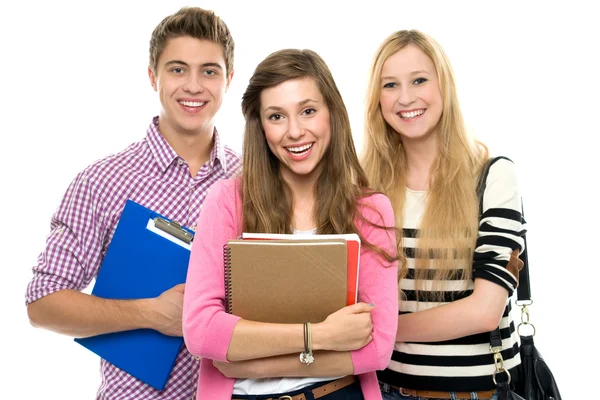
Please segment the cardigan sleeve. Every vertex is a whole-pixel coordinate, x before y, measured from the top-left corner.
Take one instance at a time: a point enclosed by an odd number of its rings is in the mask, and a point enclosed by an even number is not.
[[[361,250],[359,280],[359,301],[376,305],[371,312],[373,328],[371,342],[363,348],[350,352],[354,368],[354,374],[361,374],[366,372],[385,369],[390,361],[396,337],[398,318],[398,261],[389,262],[379,254],[361,245]],[[357,221],[357,225],[363,238],[371,244],[395,256],[397,252],[395,230],[382,227],[395,227],[394,213],[389,199],[383,195],[377,194],[363,200],[363,205],[358,209],[368,222],[362,221]]]
[[[223,253],[223,247],[229,239],[237,238],[239,216],[236,207],[236,186],[234,180],[222,180],[212,186],[202,206],[192,247],[184,295],[183,316],[183,334],[186,345],[190,353],[196,356],[221,361],[225,361],[233,330],[240,318],[225,312],[225,295]]]

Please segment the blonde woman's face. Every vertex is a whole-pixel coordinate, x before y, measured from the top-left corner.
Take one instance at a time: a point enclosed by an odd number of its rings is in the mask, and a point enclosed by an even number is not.
[[[323,97],[315,81],[310,78],[288,80],[274,87],[263,90],[260,96],[261,109],[260,116],[266,139],[271,152],[279,159],[283,176],[287,181],[296,180],[313,179],[320,174],[321,162],[330,142],[331,137],[330,120],[330,114]]]
[[[436,71],[432,60],[416,46],[411,44],[398,51],[385,61],[382,69],[380,103],[383,117],[392,128],[401,135],[403,141],[410,140],[421,140],[435,139],[435,135],[442,112],[442,98]]]

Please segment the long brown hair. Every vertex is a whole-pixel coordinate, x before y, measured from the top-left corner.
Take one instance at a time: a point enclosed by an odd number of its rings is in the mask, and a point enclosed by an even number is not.
[[[455,278],[470,279],[472,270],[472,256],[478,232],[478,204],[476,194],[476,182],[487,156],[487,148],[481,143],[469,138],[459,105],[452,68],[448,59],[440,45],[430,37],[418,30],[402,30],[392,34],[383,42],[377,51],[373,62],[367,95],[365,151],[363,157],[363,164],[371,185],[386,194],[392,202],[395,211],[397,226],[402,229],[406,186],[407,159],[400,135],[383,118],[379,101],[381,92],[381,76],[383,65],[387,59],[398,51],[411,44],[416,46],[431,59],[435,66],[443,101],[443,110],[438,126],[438,151],[430,172],[430,187],[427,199],[427,207],[421,223],[416,252],[415,274],[417,293],[427,277],[440,285],[447,280]],[[434,298],[441,298],[442,285],[432,289]],[[431,267],[435,270],[432,278],[430,272]]]
[[[271,54],[258,65],[242,98],[242,111],[246,121],[243,146],[243,169],[242,188],[243,210],[243,230],[250,232],[279,233],[292,233],[293,202],[290,189],[281,175],[279,161],[268,147],[260,117],[261,102],[260,96],[263,90],[274,87],[288,80],[306,78],[313,79],[322,95],[330,115],[331,141],[321,161],[322,167],[316,185],[315,217],[318,234],[359,233],[354,223],[357,212],[357,201],[373,192],[368,190],[367,179],[356,154],[346,107],[329,69],[321,57],[312,50],[284,49]],[[389,260],[393,260],[395,255],[384,254]],[[373,248],[369,243],[364,242],[365,246]]]

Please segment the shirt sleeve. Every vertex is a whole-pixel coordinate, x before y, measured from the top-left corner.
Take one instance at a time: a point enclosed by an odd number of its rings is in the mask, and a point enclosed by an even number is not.
[[[354,368],[354,375],[372,371],[385,369],[390,361],[397,331],[398,315],[398,265],[397,260],[391,263],[372,250],[361,245],[358,301],[375,304],[371,313],[373,329],[371,342],[363,348],[350,352]],[[367,206],[362,207],[361,211],[366,220],[375,225],[365,222],[358,225],[364,239],[373,245],[395,256],[397,252],[396,243],[396,233],[394,229],[386,229],[381,227],[395,227],[394,213],[389,199],[383,195],[378,194],[371,197]]]
[[[225,312],[225,297],[223,247],[229,239],[237,237],[237,223],[239,216],[235,206],[236,187],[232,181],[219,181],[212,186],[204,201],[198,222],[190,258],[184,296],[183,315],[183,334],[186,345],[191,354],[201,357],[226,362],[226,356],[234,328],[240,318]]]
[[[522,215],[522,206],[516,173],[516,169],[512,161],[500,159],[491,166],[489,172],[483,197],[483,212],[479,227],[479,231],[473,263],[473,278],[481,278],[498,284],[505,288],[511,296],[518,284],[518,278],[507,268],[513,251],[517,249],[521,253],[524,249],[524,237],[526,230],[525,222]]]
[[[46,241],[46,246],[38,258],[37,265],[33,267],[33,277],[27,286],[25,300],[28,304],[54,292],[65,289],[81,290],[87,287],[98,271],[101,261],[103,239],[99,206],[93,190],[93,186],[88,180],[84,171],[75,178],[64,195],[58,209],[52,217],[51,222],[51,230]]]

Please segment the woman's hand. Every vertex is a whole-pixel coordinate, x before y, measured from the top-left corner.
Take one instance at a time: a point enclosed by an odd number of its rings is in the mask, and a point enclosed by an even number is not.
[[[371,335],[372,329],[371,315],[370,313],[374,306],[362,302],[353,305],[347,306],[329,315],[323,322],[312,325],[312,342],[314,350],[350,351],[360,349],[369,343],[372,339]]]

